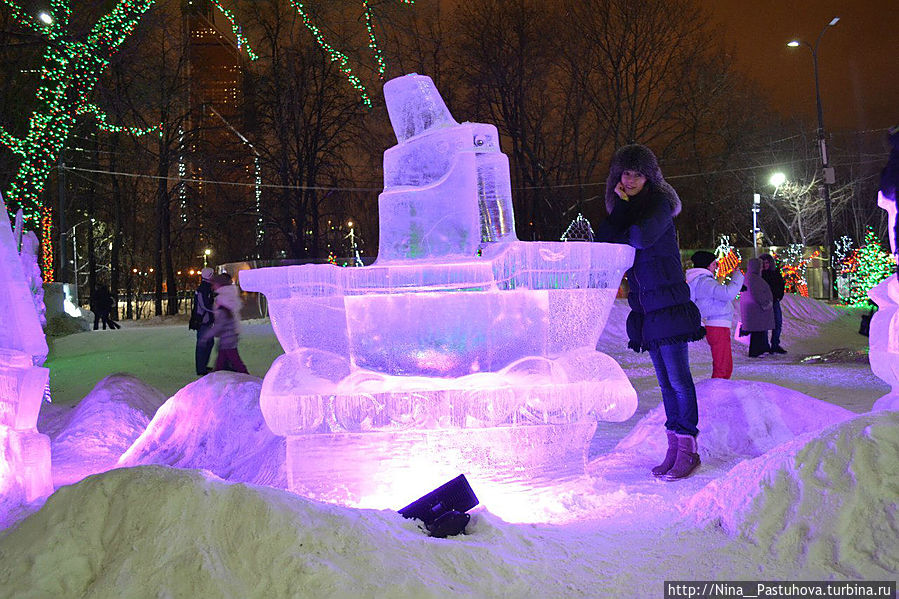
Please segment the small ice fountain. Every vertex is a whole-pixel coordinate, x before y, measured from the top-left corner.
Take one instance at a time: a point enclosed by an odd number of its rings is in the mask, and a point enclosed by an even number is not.
[[[344,268],[326,264],[267,268],[240,272],[241,288],[266,294],[273,328],[285,352],[266,373],[261,394],[261,408],[270,430],[287,438],[287,465],[290,490],[305,496],[352,506],[394,508],[464,472],[480,494],[484,485],[527,485],[538,479],[582,474],[586,452],[598,420],[623,421],[636,411],[637,395],[616,361],[595,349],[625,270],[633,263],[631,246],[576,242],[519,242],[514,229],[508,158],[500,152],[498,130],[489,124],[455,122],[429,77],[413,74],[387,81],[383,89],[398,144],[384,152],[384,192],[379,196],[380,247],[377,261],[370,267]]]

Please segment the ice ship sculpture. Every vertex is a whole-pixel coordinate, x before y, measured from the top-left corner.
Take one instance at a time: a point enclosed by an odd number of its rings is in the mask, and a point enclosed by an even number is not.
[[[266,294],[273,328],[286,353],[278,358],[263,379],[261,409],[272,432],[286,436],[289,488],[302,495],[343,504],[378,508],[397,507],[463,472],[479,490],[488,482],[519,483],[562,472],[583,473],[585,452],[598,420],[622,421],[636,411],[637,395],[618,364],[595,348],[625,270],[633,263],[633,250],[629,246],[594,243],[518,242],[514,228],[508,159],[500,152],[498,130],[489,124],[455,122],[429,77],[412,74],[386,82],[384,91],[390,118],[399,143],[384,153],[384,189],[379,198],[380,245],[377,261],[370,267],[342,268],[331,265],[284,266],[240,272],[241,287]]]
[[[40,366],[46,358],[48,349],[33,296],[19,254],[19,242],[10,225],[5,204],[0,196],[0,296],[0,505],[20,499],[29,502],[50,494],[53,490],[50,472],[50,438],[37,432],[36,424],[45,388],[49,379],[49,370]]]

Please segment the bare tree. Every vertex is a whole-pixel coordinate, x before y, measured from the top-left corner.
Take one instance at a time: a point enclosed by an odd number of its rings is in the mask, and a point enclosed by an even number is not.
[[[348,169],[346,150],[353,138],[359,136],[364,109],[357,94],[346,83],[335,62],[331,61],[309,37],[309,33],[291,8],[276,0],[257,2],[256,12],[247,19],[255,31],[256,51],[262,57],[251,72],[254,105],[261,142],[258,146],[267,176],[278,185],[265,209],[265,221],[287,245],[291,257],[324,258],[327,254],[324,238],[328,230],[326,205],[334,198],[334,192],[321,189],[338,187],[347,182],[342,176]]]

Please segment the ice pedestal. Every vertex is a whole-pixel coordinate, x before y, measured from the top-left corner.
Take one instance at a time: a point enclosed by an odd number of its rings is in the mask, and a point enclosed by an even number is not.
[[[24,352],[0,349],[0,496],[22,494],[25,501],[29,502],[48,495],[53,491],[50,469],[50,438],[37,432],[36,424],[45,388],[49,379],[49,369],[32,365],[32,357]]]
[[[473,484],[526,484],[539,478],[582,473],[586,450],[598,420],[621,421],[636,411],[637,395],[617,363],[595,349],[625,271],[633,262],[633,249],[627,245],[516,241],[507,160],[499,151],[497,131],[490,125],[454,122],[428,77],[411,75],[387,82],[384,93],[399,144],[385,152],[385,188],[379,199],[380,245],[378,260],[370,267],[342,268],[331,265],[286,266],[240,272],[241,287],[266,294],[273,327],[285,352],[265,375],[260,404],[269,428],[287,438],[289,488],[303,495],[344,504],[378,508],[398,507],[464,472]]]

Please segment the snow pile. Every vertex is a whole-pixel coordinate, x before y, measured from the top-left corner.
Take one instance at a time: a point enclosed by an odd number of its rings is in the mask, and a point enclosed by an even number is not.
[[[221,482],[208,474],[157,467],[114,470],[57,491],[41,510],[0,540],[0,587],[4,596],[95,597],[364,597],[424,598],[457,595],[488,597],[530,597],[538,587],[545,596],[561,596],[564,589],[582,581],[550,576],[554,564],[542,551],[560,551],[553,543],[544,543],[527,527],[517,530],[500,523],[488,514],[477,514],[467,536],[448,539],[429,539],[414,522],[389,511],[358,510],[317,503],[279,490]]]
[[[817,431],[855,416],[852,412],[792,390],[769,383],[726,379],[708,379],[696,382],[699,413],[699,451],[703,461],[712,458],[718,460],[729,457],[756,457],[804,433]],[[664,407],[661,403],[646,414],[616,446],[616,451],[631,451],[657,459],[665,454],[668,442],[664,430],[665,416]]]
[[[755,459],[742,462],[721,478],[711,483],[686,503],[685,512],[688,520],[717,524],[730,534],[741,536],[780,559],[798,560],[798,564],[854,578],[890,579],[899,569],[899,412],[877,412],[856,417],[816,434],[803,435]]]
[[[261,380],[253,376],[223,371],[210,374],[186,386],[164,404],[143,433],[120,459],[119,466],[159,464],[188,468],[205,469],[224,479],[236,482],[249,482],[282,488],[287,487],[284,463],[286,454],[284,439],[276,436],[266,426],[259,404]]]
[[[69,415],[58,434],[50,431],[54,487],[75,482],[90,474],[104,471],[114,467],[120,457],[142,433],[153,416],[166,399],[162,393],[133,376],[126,374],[113,374],[102,379]]]
[[[899,394],[888,393],[876,401],[872,407],[871,411],[895,411],[899,410]]]

